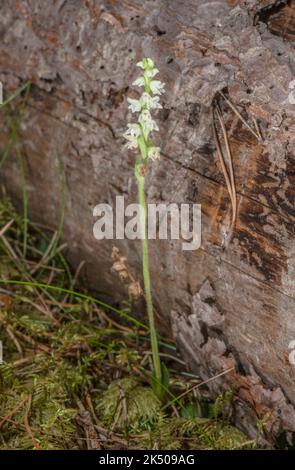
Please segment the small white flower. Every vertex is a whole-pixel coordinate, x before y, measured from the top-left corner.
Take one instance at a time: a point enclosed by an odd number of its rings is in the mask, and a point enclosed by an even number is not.
[[[158,72],[159,74],[159,70],[155,68],[154,69],[148,70],[145,71],[145,73],[148,78],[153,78]]]
[[[136,137],[128,135],[123,135],[126,140],[127,140],[126,147],[129,149],[137,149],[138,147],[138,141]]]
[[[127,98],[127,100],[129,104],[128,108],[134,113],[139,112],[141,111],[142,105],[141,100],[131,99],[133,98]]]
[[[144,92],[141,97],[140,100],[141,105],[142,107],[146,107],[148,110],[151,109],[161,109],[162,107],[162,105],[160,103],[160,98],[157,96],[152,97],[149,93]]]
[[[144,66],[143,61],[141,61],[137,63],[136,66],[139,67],[144,70],[145,68],[145,64]]]
[[[153,161],[160,158],[160,148],[158,147],[150,147],[148,150],[148,158],[151,158]]]
[[[143,69],[154,68],[154,63],[152,59],[148,58],[144,58],[144,59],[136,64],[139,67]]]
[[[150,132],[154,131],[152,130],[158,131],[159,129],[156,123],[152,118],[149,110],[143,110],[140,115],[138,120],[141,125],[142,125],[143,131],[146,137]]]
[[[137,137],[139,137],[141,133],[141,129],[139,124],[135,123],[132,123],[127,125],[127,129],[124,135],[124,136],[129,135]]]
[[[145,82],[144,77],[139,77],[131,84],[135,86],[141,87],[145,85]]]
[[[141,128],[139,124],[134,123],[132,124],[128,124],[128,127],[126,131],[123,135],[123,137],[127,140],[127,144],[126,145],[128,149],[137,149],[138,147],[138,137],[140,136],[141,132]]]
[[[165,92],[164,85],[161,81],[157,80],[153,80],[150,82],[150,86],[152,93],[156,95],[160,95]]]

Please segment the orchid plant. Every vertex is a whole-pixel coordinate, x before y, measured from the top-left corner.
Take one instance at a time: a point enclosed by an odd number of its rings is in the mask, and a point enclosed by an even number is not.
[[[135,174],[137,182],[140,211],[140,226],[141,238],[143,278],[147,311],[149,323],[152,353],[153,365],[154,369],[152,378],[154,390],[159,397],[163,397],[163,379],[166,374],[166,370],[160,360],[157,334],[154,317],[151,289],[148,248],[147,231],[147,209],[145,193],[145,178],[147,171],[147,165],[149,160],[155,160],[160,158],[160,148],[154,145],[152,138],[152,132],[159,131],[158,125],[154,120],[151,113],[162,108],[159,95],[165,93],[164,84],[160,81],[154,78],[159,72],[151,58],[144,58],[136,65],[144,72],[133,83],[133,85],[144,89],[139,99],[128,98],[129,108],[133,113],[138,114],[137,122],[129,124],[127,130],[123,135],[127,141],[126,148],[138,151],[138,156],[135,163]]]

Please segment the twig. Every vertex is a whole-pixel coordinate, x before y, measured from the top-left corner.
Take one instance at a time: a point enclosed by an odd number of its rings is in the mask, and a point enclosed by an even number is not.
[[[14,99],[19,96],[22,92],[28,88],[30,84],[30,82],[28,81],[8,97],[4,102],[0,104],[0,109],[7,105],[9,103]]]
[[[47,259],[49,255],[53,245],[54,245],[56,237],[57,237],[57,232],[55,231],[49,244],[47,248],[39,262],[31,269],[30,274],[32,275],[36,273],[41,267],[43,263],[46,264]]]
[[[235,369],[236,368],[232,367],[231,368],[224,371],[218,374],[217,375],[206,380],[201,382],[201,383],[195,385],[172,400],[165,405],[162,409],[163,410],[170,406],[176,401],[177,401],[193,391],[199,388],[204,385],[205,385],[214,380],[215,380],[220,377],[227,374]]]
[[[219,93],[223,98],[229,106],[239,118],[247,128],[258,140],[262,140],[262,138],[259,132],[257,133],[255,132],[243,117],[241,114],[231,101],[226,97],[222,91],[219,91]]]
[[[17,339],[13,333],[13,332],[9,326],[6,326],[6,330],[11,339],[12,340],[21,356],[23,356],[23,351],[21,346]]]
[[[219,159],[224,176],[228,192],[230,197],[232,208],[232,219],[231,226],[233,225],[234,215],[234,211],[235,203],[232,190],[231,182],[225,162],[224,158],[219,141],[214,118],[214,111],[212,107],[212,123],[213,135]]]
[[[0,231],[0,236],[1,238],[10,227],[14,222],[14,219],[10,220]]]
[[[32,441],[34,448],[38,450],[41,450],[41,448],[39,444],[35,438],[30,426],[29,421],[29,416],[31,408],[32,402],[32,395],[30,394],[27,401],[27,407],[24,416],[24,422],[26,430],[30,437]]]
[[[0,424],[0,430],[5,423],[5,422],[11,419],[23,405],[27,400],[28,399],[25,399],[20,402],[5,416],[1,419]]]
[[[92,416],[94,420],[97,425],[100,425],[100,423],[95,412],[91,397],[91,396],[88,391],[86,395],[86,401],[90,409]]]
[[[73,290],[77,280],[83,267],[85,264],[85,260],[82,260],[79,264],[77,268],[73,279],[72,280],[70,287],[71,290]],[[62,302],[62,304],[66,304],[69,297],[69,293],[66,293]]]
[[[37,310],[46,316],[56,325],[60,325],[60,322],[56,319],[51,311],[46,304],[44,300],[39,294],[39,297],[41,297],[41,302],[43,299],[43,306],[40,305],[26,297],[20,296],[19,295],[19,299],[23,301],[24,303],[28,303],[34,307]]]
[[[120,330],[125,331],[128,333],[133,333],[134,329],[133,331],[132,328],[130,328],[124,325],[121,325],[114,320],[109,317],[104,311],[100,309],[96,309],[97,314],[102,317],[110,324],[108,325],[112,325]]]
[[[264,140],[262,134],[258,123],[257,120],[253,115],[252,118],[254,122],[255,127],[257,132],[260,137],[260,140],[264,141],[262,140]]]
[[[93,422],[92,423],[91,415],[88,410],[84,407],[83,403],[76,397],[76,402],[80,411],[80,415],[77,419],[78,423],[82,426],[85,433],[85,438],[88,451],[89,450],[97,449],[101,449],[101,445],[97,430]]]
[[[16,368],[24,364],[29,363],[35,359],[36,358],[36,354],[33,355],[24,357],[11,363],[11,366],[14,368]]]
[[[18,257],[13,249],[11,245],[8,241],[6,237],[1,233],[0,232],[0,237],[2,240],[7,250],[13,259],[18,261]]]
[[[24,334],[24,333],[17,331],[16,330],[15,334],[31,345],[46,353],[49,353],[50,351],[50,347],[46,346],[41,343],[40,343],[33,339],[29,336]]]
[[[101,426],[97,425],[94,425],[95,428],[101,436],[102,434],[104,438],[104,440],[109,440],[114,442],[118,442],[118,443],[123,445],[127,447],[127,441],[121,438],[120,436],[124,437],[123,436],[123,434],[116,434],[110,431],[105,429]]]
[[[237,211],[237,200],[235,182],[233,167],[233,163],[232,156],[229,143],[226,129],[223,117],[219,107],[217,105],[216,109],[217,115],[223,134],[226,149],[228,158],[229,171],[231,187],[233,203],[233,209],[232,220],[230,230],[230,234],[231,234],[234,227],[236,221]]]

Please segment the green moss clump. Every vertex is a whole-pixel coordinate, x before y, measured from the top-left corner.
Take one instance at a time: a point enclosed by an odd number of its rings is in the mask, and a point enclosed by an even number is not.
[[[112,382],[102,396],[98,401],[96,409],[98,415],[106,427],[119,431],[135,432],[152,429],[157,422],[164,416],[161,410],[161,403],[149,387],[141,385],[139,381],[135,378],[129,377]]]

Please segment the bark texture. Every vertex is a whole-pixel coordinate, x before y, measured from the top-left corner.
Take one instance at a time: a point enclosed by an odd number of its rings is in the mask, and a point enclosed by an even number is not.
[[[115,285],[117,299],[123,294],[110,270],[112,241],[94,241],[92,207],[101,202],[114,203],[116,195],[125,195],[126,204],[136,201],[136,184],[133,173],[134,156],[124,152],[122,134],[129,118],[126,96],[136,73],[135,63],[143,56],[153,57],[160,71],[160,79],[166,83],[165,106],[159,115],[161,132],[159,138],[163,152],[162,160],[150,166],[147,185],[149,202],[192,202],[202,204],[202,247],[198,251],[182,252],[181,241],[151,241],[150,246],[154,297],[162,325],[170,325],[190,368],[198,371],[204,379],[228,369],[228,373],[207,384],[215,395],[236,383],[236,420],[251,436],[256,435],[256,420],[264,418],[266,439],[272,441],[285,431],[289,440],[295,432],[295,368],[288,361],[288,345],[295,337],[295,207],[294,203],[295,187],[295,106],[292,102],[292,82],[295,70],[294,44],[295,34],[295,2],[267,0],[143,0],[59,0],[48,2],[37,0],[2,0],[0,8],[0,78],[7,94],[25,80],[31,80],[33,84],[28,106],[21,127],[21,140],[29,188],[31,217],[53,227],[58,224],[60,203],[60,167],[64,167],[67,197],[63,236],[68,244],[68,254],[74,266],[84,259],[86,263],[84,274],[91,286],[112,294]],[[212,102],[222,89],[254,129],[253,118],[259,123],[264,140],[259,142],[225,102],[220,100],[233,154],[235,179],[238,197],[238,217],[232,239],[226,242],[231,213],[230,201],[212,137],[211,118]],[[16,200],[20,200],[21,190],[16,161],[12,151],[1,174],[1,179]],[[135,275],[140,276],[140,245],[138,241],[118,240],[116,244],[127,258]],[[4,123],[1,130],[1,142],[8,136]]]

